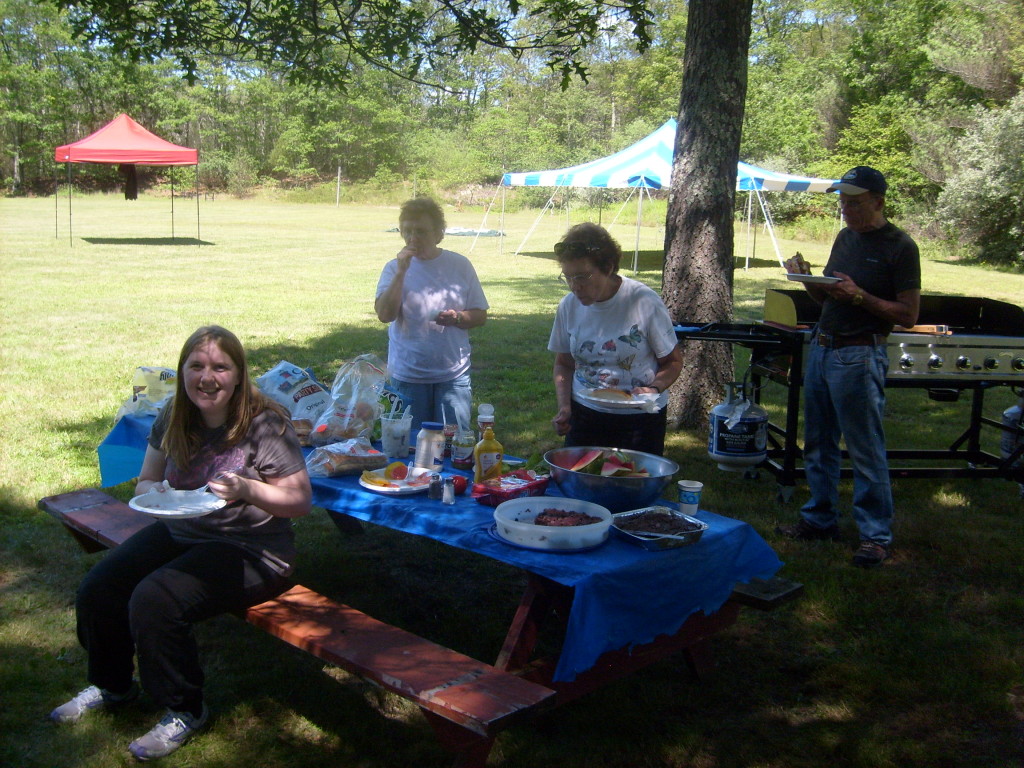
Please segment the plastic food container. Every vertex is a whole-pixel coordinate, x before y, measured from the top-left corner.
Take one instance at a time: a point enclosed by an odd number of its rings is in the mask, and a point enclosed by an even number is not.
[[[700,520],[664,506],[652,506],[614,514],[612,528],[616,536],[630,543],[648,550],[654,550],[674,548],[697,543],[709,525]],[[654,532],[647,532],[640,530],[625,530],[619,526],[624,523],[633,522],[651,514],[667,523],[674,523],[678,527],[664,526],[668,530],[673,530],[671,535]]]
[[[537,496],[543,494],[547,487],[550,479],[548,476],[539,476],[527,470],[516,470],[512,472],[483,482],[473,484],[471,494],[478,503],[494,507],[506,501],[527,496]]]
[[[499,504],[494,511],[495,531],[499,537],[519,546],[556,551],[568,551],[598,546],[607,540],[612,520],[612,516],[608,509],[595,503],[562,497],[534,496],[515,499]],[[599,518],[599,522],[576,526],[557,526],[535,525],[534,518],[546,509],[555,509],[585,513]]]

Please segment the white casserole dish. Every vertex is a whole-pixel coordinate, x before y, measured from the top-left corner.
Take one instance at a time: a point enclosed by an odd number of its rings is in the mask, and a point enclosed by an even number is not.
[[[571,551],[596,547],[607,540],[613,516],[607,508],[591,502],[561,497],[534,496],[514,499],[499,504],[494,511],[495,531],[499,537],[513,544],[530,548],[557,551]],[[598,522],[574,526],[551,526],[535,524],[534,519],[546,509],[555,509],[582,513],[600,518]]]

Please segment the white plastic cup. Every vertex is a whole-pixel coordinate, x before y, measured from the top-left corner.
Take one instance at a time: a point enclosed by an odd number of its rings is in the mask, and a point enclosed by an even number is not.
[[[682,480],[677,483],[678,490],[679,508],[682,513],[691,516],[695,516],[698,512],[703,483],[698,481],[686,480]]]
[[[409,413],[403,416],[390,416],[386,414],[381,416],[381,434],[382,450],[387,457],[397,459],[406,459],[409,454],[409,436],[413,416]]]

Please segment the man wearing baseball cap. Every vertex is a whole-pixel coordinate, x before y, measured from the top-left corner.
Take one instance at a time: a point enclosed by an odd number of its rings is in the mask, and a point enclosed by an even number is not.
[[[822,308],[807,355],[804,376],[805,427],[804,462],[811,499],[803,505],[797,523],[777,527],[778,534],[804,541],[840,539],[838,489],[841,462],[840,437],[844,438],[854,474],[852,512],[861,539],[852,564],[864,567],[876,566],[889,557],[892,539],[891,523],[894,510],[887,460],[883,421],[888,360],[885,340],[895,324],[909,328],[917,323],[921,288],[919,249],[911,237],[886,219],[884,209],[887,183],[882,173],[868,166],[855,166],[827,190],[837,192],[846,227],[837,235],[823,274],[837,279],[831,284],[804,283],[805,289]],[[798,254],[786,262],[787,272],[810,274],[810,265]]]

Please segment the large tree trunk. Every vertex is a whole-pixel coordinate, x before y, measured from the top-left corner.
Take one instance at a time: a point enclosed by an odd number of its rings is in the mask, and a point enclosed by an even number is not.
[[[689,0],[682,92],[666,230],[663,298],[673,320],[700,323],[729,320],[732,316],[734,255],[733,214],[737,168],[747,82],[747,60],[751,23],[752,0]],[[670,426],[701,427],[708,423],[708,410],[724,396],[724,385],[733,378],[732,349],[728,343],[689,341],[683,343],[684,364],[681,376],[671,391]]]

